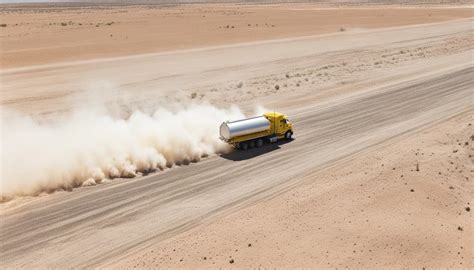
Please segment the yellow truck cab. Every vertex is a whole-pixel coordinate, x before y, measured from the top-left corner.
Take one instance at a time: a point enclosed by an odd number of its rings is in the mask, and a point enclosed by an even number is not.
[[[239,149],[246,150],[249,148],[257,147],[261,147],[265,141],[274,142],[280,139],[285,139],[290,140],[293,135],[293,131],[292,124],[286,115],[276,112],[266,112],[261,116],[234,121],[230,122],[228,121],[221,124],[220,129],[220,139],[230,144]]]
[[[288,119],[286,115],[276,112],[266,112],[263,116],[268,119],[271,123],[271,127],[273,128],[272,132],[275,136],[272,138],[270,138],[270,140],[274,139],[275,140],[284,138],[287,139],[291,139],[292,135],[293,135],[292,126],[291,122]]]

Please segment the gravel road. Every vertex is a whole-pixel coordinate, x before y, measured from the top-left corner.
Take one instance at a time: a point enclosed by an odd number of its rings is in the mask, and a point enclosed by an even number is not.
[[[287,112],[294,123],[296,138],[290,142],[268,145],[263,148],[211,157],[200,162],[179,167],[138,179],[117,180],[109,184],[78,189],[73,192],[63,192],[40,199],[33,203],[5,210],[1,212],[0,253],[2,267],[49,268],[89,267],[104,266],[147,246],[151,242],[160,241],[208,220],[277,194],[302,181],[316,171],[361,150],[467,110],[472,107],[474,68],[470,64],[455,67],[365,92],[353,93],[327,101],[323,104],[315,104],[310,100],[302,101],[299,107],[288,108]]]

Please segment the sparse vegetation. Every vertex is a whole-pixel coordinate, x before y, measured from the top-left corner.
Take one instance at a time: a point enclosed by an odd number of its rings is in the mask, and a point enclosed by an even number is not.
[[[71,9],[56,16],[41,14],[58,8],[18,9],[25,20],[9,13],[1,25],[7,50],[14,49],[19,42],[21,51],[7,54],[5,68],[22,68],[22,76],[8,76],[6,99],[19,99],[11,107],[37,112],[33,118],[47,119],[70,114],[62,111],[69,101],[80,106],[103,105],[111,115],[94,127],[101,136],[102,126],[113,123],[109,138],[104,137],[85,154],[71,152],[73,165],[96,161],[100,164],[82,173],[92,174],[91,185],[99,184],[100,170],[109,178],[128,177],[136,159],[143,171],[136,174],[141,180],[129,184],[134,187],[156,181],[158,185],[148,186],[138,202],[126,205],[126,209],[168,212],[184,207],[188,210],[157,221],[156,226],[169,231],[169,241],[140,246],[137,253],[116,265],[114,249],[133,245],[152,229],[146,226],[139,233],[91,250],[97,258],[108,256],[112,267],[145,268],[228,267],[262,264],[286,267],[310,266],[375,268],[392,264],[396,267],[457,267],[469,265],[470,204],[468,183],[472,183],[471,154],[474,137],[472,129],[464,129],[469,115],[438,123],[435,118],[451,113],[450,106],[433,106],[431,99],[440,104],[470,101],[467,95],[446,96],[436,80],[441,75],[449,80],[444,87],[448,89],[457,82],[455,74],[464,82],[469,73],[447,69],[468,61],[472,40],[465,22],[419,26],[424,9],[407,9],[413,17],[401,23],[418,26],[384,29],[386,25],[398,26],[396,15],[406,9],[391,9],[389,18],[379,18],[380,12],[371,7],[348,12],[336,10],[343,20],[335,20],[332,9],[289,7],[258,7],[245,11],[246,6],[222,7],[193,5],[190,13],[184,5],[155,5],[125,6],[130,12],[126,17],[118,14],[122,8],[99,5],[83,8],[74,4]],[[54,243],[42,242],[55,237],[59,243],[71,239],[67,252],[74,255],[77,239],[83,237],[85,247],[101,234],[85,236],[68,227],[42,232],[50,224],[67,224],[89,206],[99,209],[115,204],[125,197],[134,199],[134,193],[84,203],[75,211],[74,203],[61,205],[70,195],[59,192],[55,195],[43,194],[23,208],[23,201],[12,201],[13,207],[4,217],[10,227],[5,239],[11,243],[23,241],[21,233],[26,228],[34,238],[27,253],[10,251],[5,267],[52,263],[34,256],[43,249],[54,251]],[[271,110],[288,107],[289,118],[305,119],[296,129],[297,140],[283,144],[268,144],[260,149],[254,140],[248,152],[222,153],[217,136],[220,120],[237,120],[239,107],[229,110],[230,104],[237,104],[248,116],[260,102]],[[264,208],[258,207],[193,230],[184,240],[173,229],[214,210],[217,206],[231,203],[249,193],[249,189],[235,184],[258,178],[246,166],[260,161],[276,168],[259,182],[260,191],[275,174],[283,182],[299,171],[311,170],[311,182],[271,199]],[[233,169],[223,177],[238,175],[220,182],[218,188],[238,195],[222,199],[218,189],[204,189],[197,194],[183,195],[170,211],[156,202],[152,188],[187,190],[181,183],[161,186],[162,170],[194,163],[209,156],[218,157],[171,172],[176,179],[193,176],[183,184],[213,184],[223,178],[216,174]],[[52,222],[40,214],[49,210],[42,203],[45,199],[49,205],[69,211],[65,218]],[[58,267],[91,264],[85,256],[79,256],[72,262],[52,262]],[[121,209],[117,207],[110,214],[118,213],[111,235],[129,228],[122,225]],[[387,142],[348,160],[347,155],[389,138]],[[171,153],[181,151],[185,157],[173,155],[177,165],[160,158],[163,149]],[[423,46],[427,59],[409,58],[410,52],[418,56],[417,46]],[[90,224],[105,228],[111,223],[99,217]],[[73,192],[73,196],[98,192],[88,187]],[[446,76],[444,69],[429,77],[424,76],[442,64],[450,75]],[[92,93],[74,93],[90,85],[100,100]],[[182,112],[191,120],[175,121],[174,115]],[[318,35],[331,30],[335,35],[299,38],[303,35]],[[16,173],[29,170],[28,164],[19,163]],[[189,206],[192,201],[206,203],[199,210]],[[160,138],[169,135],[185,139],[177,142]],[[82,63],[56,66],[59,61],[78,61]],[[138,218],[133,225],[140,227],[149,220]],[[390,138],[407,131],[411,132],[396,141]],[[251,43],[255,40],[270,40],[284,38],[276,42]],[[328,159],[333,167],[320,171]],[[96,56],[120,59],[95,61]],[[115,152],[101,150],[126,145]],[[200,108],[202,103],[204,110],[188,112],[188,108]],[[445,18],[449,11],[434,10]],[[120,82],[108,83],[115,76],[120,76]],[[39,82],[58,88],[37,87]],[[266,252],[268,256],[259,261],[258,254]],[[186,151],[188,144],[200,152]],[[195,121],[204,132],[195,132]],[[96,124],[94,118],[79,122]],[[60,173],[62,161],[53,166]],[[86,132],[77,138],[90,140]],[[262,21],[262,27],[247,20]],[[53,147],[61,149],[62,138]],[[162,141],[170,145],[165,149],[159,145]],[[27,223],[46,220],[34,226]],[[375,16],[367,21],[366,12]],[[115,129],[127,136],[116,136]],[[352,26],[361,25],[370,32]],[[37,67],[55,65],[54,69]],[[421,94],[422,102],[414,102]],[[277,169],[285,161],[288,166]],[[67,185],[58,189],[71,190]],[[243,9],[243,15],[233,15]],[[225,46],[239,42],[247,44]],[[76,78],[88,78],[79,83]]]

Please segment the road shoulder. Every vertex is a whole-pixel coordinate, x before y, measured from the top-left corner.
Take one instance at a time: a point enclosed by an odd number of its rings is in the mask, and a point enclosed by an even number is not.
[[[474,191],[470,176],[472,171],[473,140],[472,136],[473,110],[469,111],[407,136],[403,136],[360,153],[348,160],[314,174],[303,184],[281,195],[200,226],[162,242],[153,244],[138,254],[118,263],[116,267],[172,268],[181,267],[217,268],[222,267],[312,267],[316,266],[339,267],[351,266],[368,267],[472,267],[472,243],[469,237],[472,233],[472,199]]]

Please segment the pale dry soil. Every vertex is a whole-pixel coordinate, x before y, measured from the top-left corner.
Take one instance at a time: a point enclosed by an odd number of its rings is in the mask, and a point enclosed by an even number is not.
[[[264,268],[323,267],[378,268],[382,267],[409,268],[473,268],[473,225],[472,211],[474,192],[472,180],[474,153],[474,110],[469,111],[421,130],[380,145],[341,161],[305,179],[301,185],[289,191],[212,222],[208,223],[165,241],[151,245],[139,254],[112,266],[120,268]],[[279,169],[290,170],[290,165]]]
[[[21,5],[0,5],[1,26],[0,31],[0,46],[2,51],[0,61],[2,69],[16,67],[119,56],[202,47],[311,35],[343,31],[350,31],[437,22],[472,17],[472,9],[464,5],[433,8],[404,8],[390,7],[376,8],[370,7],[322,8],[317,5],[306,4],[264,5],[191,5],[169,6],[152,5],[112,6],[91,6]]]
[[[368,90],[363,89],[316,103],[310,99],[295,106],[281,106],[292,118],[297,136],[295,140],[287,143],[270,145],[243,153],[238,152],[212,157],[197,163],[178,167],[137,179],[117,179],[107,184],[44,196],[24,201],[13,200],[2,206],[1,217],[2,223],[0,252],[3,267],[23,268],[50,267],[111,267],[134,258],[143,251],[205,222],[215,220],[296,187],[308,179],[320,179],[316,183],[326,184],[324,179],[314,178],[315,173],[363,150],[436,122],[472,109],[472,81],[474,70],[471,64],[464,64],[394,83]],[[359,230],[359,238],[369,233],[365,223],[359,223],[362,217],[379,214],[378,205],[368,205],[362,212],[347,219]],[[395,207],[391,198],[398,202],[399,193],[392,193],[384,197],[387,207]],[[459,221],[460,231],[469,233],[468,223]],[[449,185],[458,185],[449,183],[457,173],[450,172],[444,176]],[[407,253],[405,258],[415,263],[424,262]],[[459,174],[469,177],[469,170],[458,166]],[[473,188],[469,181],[462,187],[471,195]],[[460,193],[453,200],[466,203],[465,195]],[[431,241],[449,244],[446,239],[435,236]],[[321,245],[328,245],[339,240],[328,237]],[[381,257],[379,262],[386,264],[393,262],[390,258]],[[351,195],[342,193],[340,203],[347,203],[344,198]],[[288,257],[287,264],[296,263],[295,257]],[[332,205],[327,198],[322,198],[323,205]],[[446,226],[452,225],[449,217],[442,216],[446,221]],[[387,226],[399,226],[384,218]],[[368,248],[381,253],[379,245]],[[423,216],[418,221],[421,225],[429,217]],[[322,225],[331,226],[323,216]],[[331,251],[343,257],[343,253],[336,249]],[[309,265],[318,261],[300,261]],[[272,237],[279,238],[282,233],[274,233]],[[274,227],[263,219],[264,226]],[[412,208],[417,208],[417,204],[413,202]],[[298,239],[304,242],[305,235]],[[443,205],[437,205],[439,212]],[[345,166],[332,169],[341,170]],[[417,184],[414,189],[422,189]],[[445,258],[444,263],[452,261]],[[432,188],[427,186],[427,193]]]
[[[0,73],[2,84],[0,102],[4,107],[28,113],[45,115],[88,106],[96,101],[101,101],[113,107],[122,106],[122,111],[152,108],[175,103],[206,102],[223,106],[234,104],[251,108],[257,105],[267,105],[277,109],[280,104],[297,104],[302,98],[318,100],[332,93],[341,93],[339,87],[352,92],[356,83],[372,87],[376,85],[395,81],[408,75],[434,71],[472,60],[473,37],[472,18],[442,23],[329,34],[327,35],[292,38],[165,53],[158,53],[117,58],[7,69]]]
[[[301,37],[294,36],[324,33],[304,28],[314,24],[300,12],[288,21],[300,23],[276,35],[258,34],[259,39],[286,37],[282,39],[106,59],[91,58],[116,55],[118,51],[103,54],[97,45],[86,46],[72,36],[51,33],[49,40],[62,39],[56,50],[46,46],[37,53],[28,34],[21,38],[12,31],[4,58],[6,66],[0,73],[2,85],[0,100],[2,107],[44,117],[55,117],[58,112],[66,112],[90,102],[92,97],[104,100],[106,105],[145,110],[175,102],[209,102],[225,107],[235,103],[248,112],[258,105],[288,113],[295,126],[296,140],[244,153],[212,156],[198,163],[178,167],[137,179],[116,179],[107,184],[12,201],[1,205],[0,266],[15,268],[113,267],[171,268],[182,267],[289,267],[293,266],[368,267],[469,267],[472,263],[472,215],[465,209],[472,204],[472,110],[474,69],[472,64],[473,42],[472,18],[472,14],[459,16],[463,9],[413,9],[432,16],[413,16],[397,9],[391,20],[358,17],[357,22],[375,21],[371,28],[387,21],[389,28],[334,30],[339,21],[325,28],[330,34]],[[77,29],[77,36],[88,36],[85,24],[50,25],[44,21],[44,28]],[[30,17],[59,18],[58,22],[71,11],[45,12]],[[66,53],[61,49],[71,41],[84,50],[86,54]],[[214,40],[192,45],[221,44],[249,39],[232,40],[228,34],[225,41]],[[30,14],[16,11],[4,18],[28,19]],[[12,52],[14,39],[24,40],[23,49]],[[148,51],[132,43],[125,53]],[[253,7],[258,12],[281,12],[281,7],[266,9]],[[414,23],[429,23],[400,26],[400,15]],[[81,10],[93,19],[91,12],[112,12],[107,10]],[[95,27],[96,20],[91,28],[119,27],[120,23]],[[181,20],[180,14],[170,14],[172,20]],[[446,17],[431,20],[436,12]],[[164,13],[168,9],[140,11]],[[34,38],[39,46],[47,41]],[[141,45],[149,40],[137,38]],[[252,32],[243,31],[235,38]],[[366,12],[342,10],[336,12]]]

